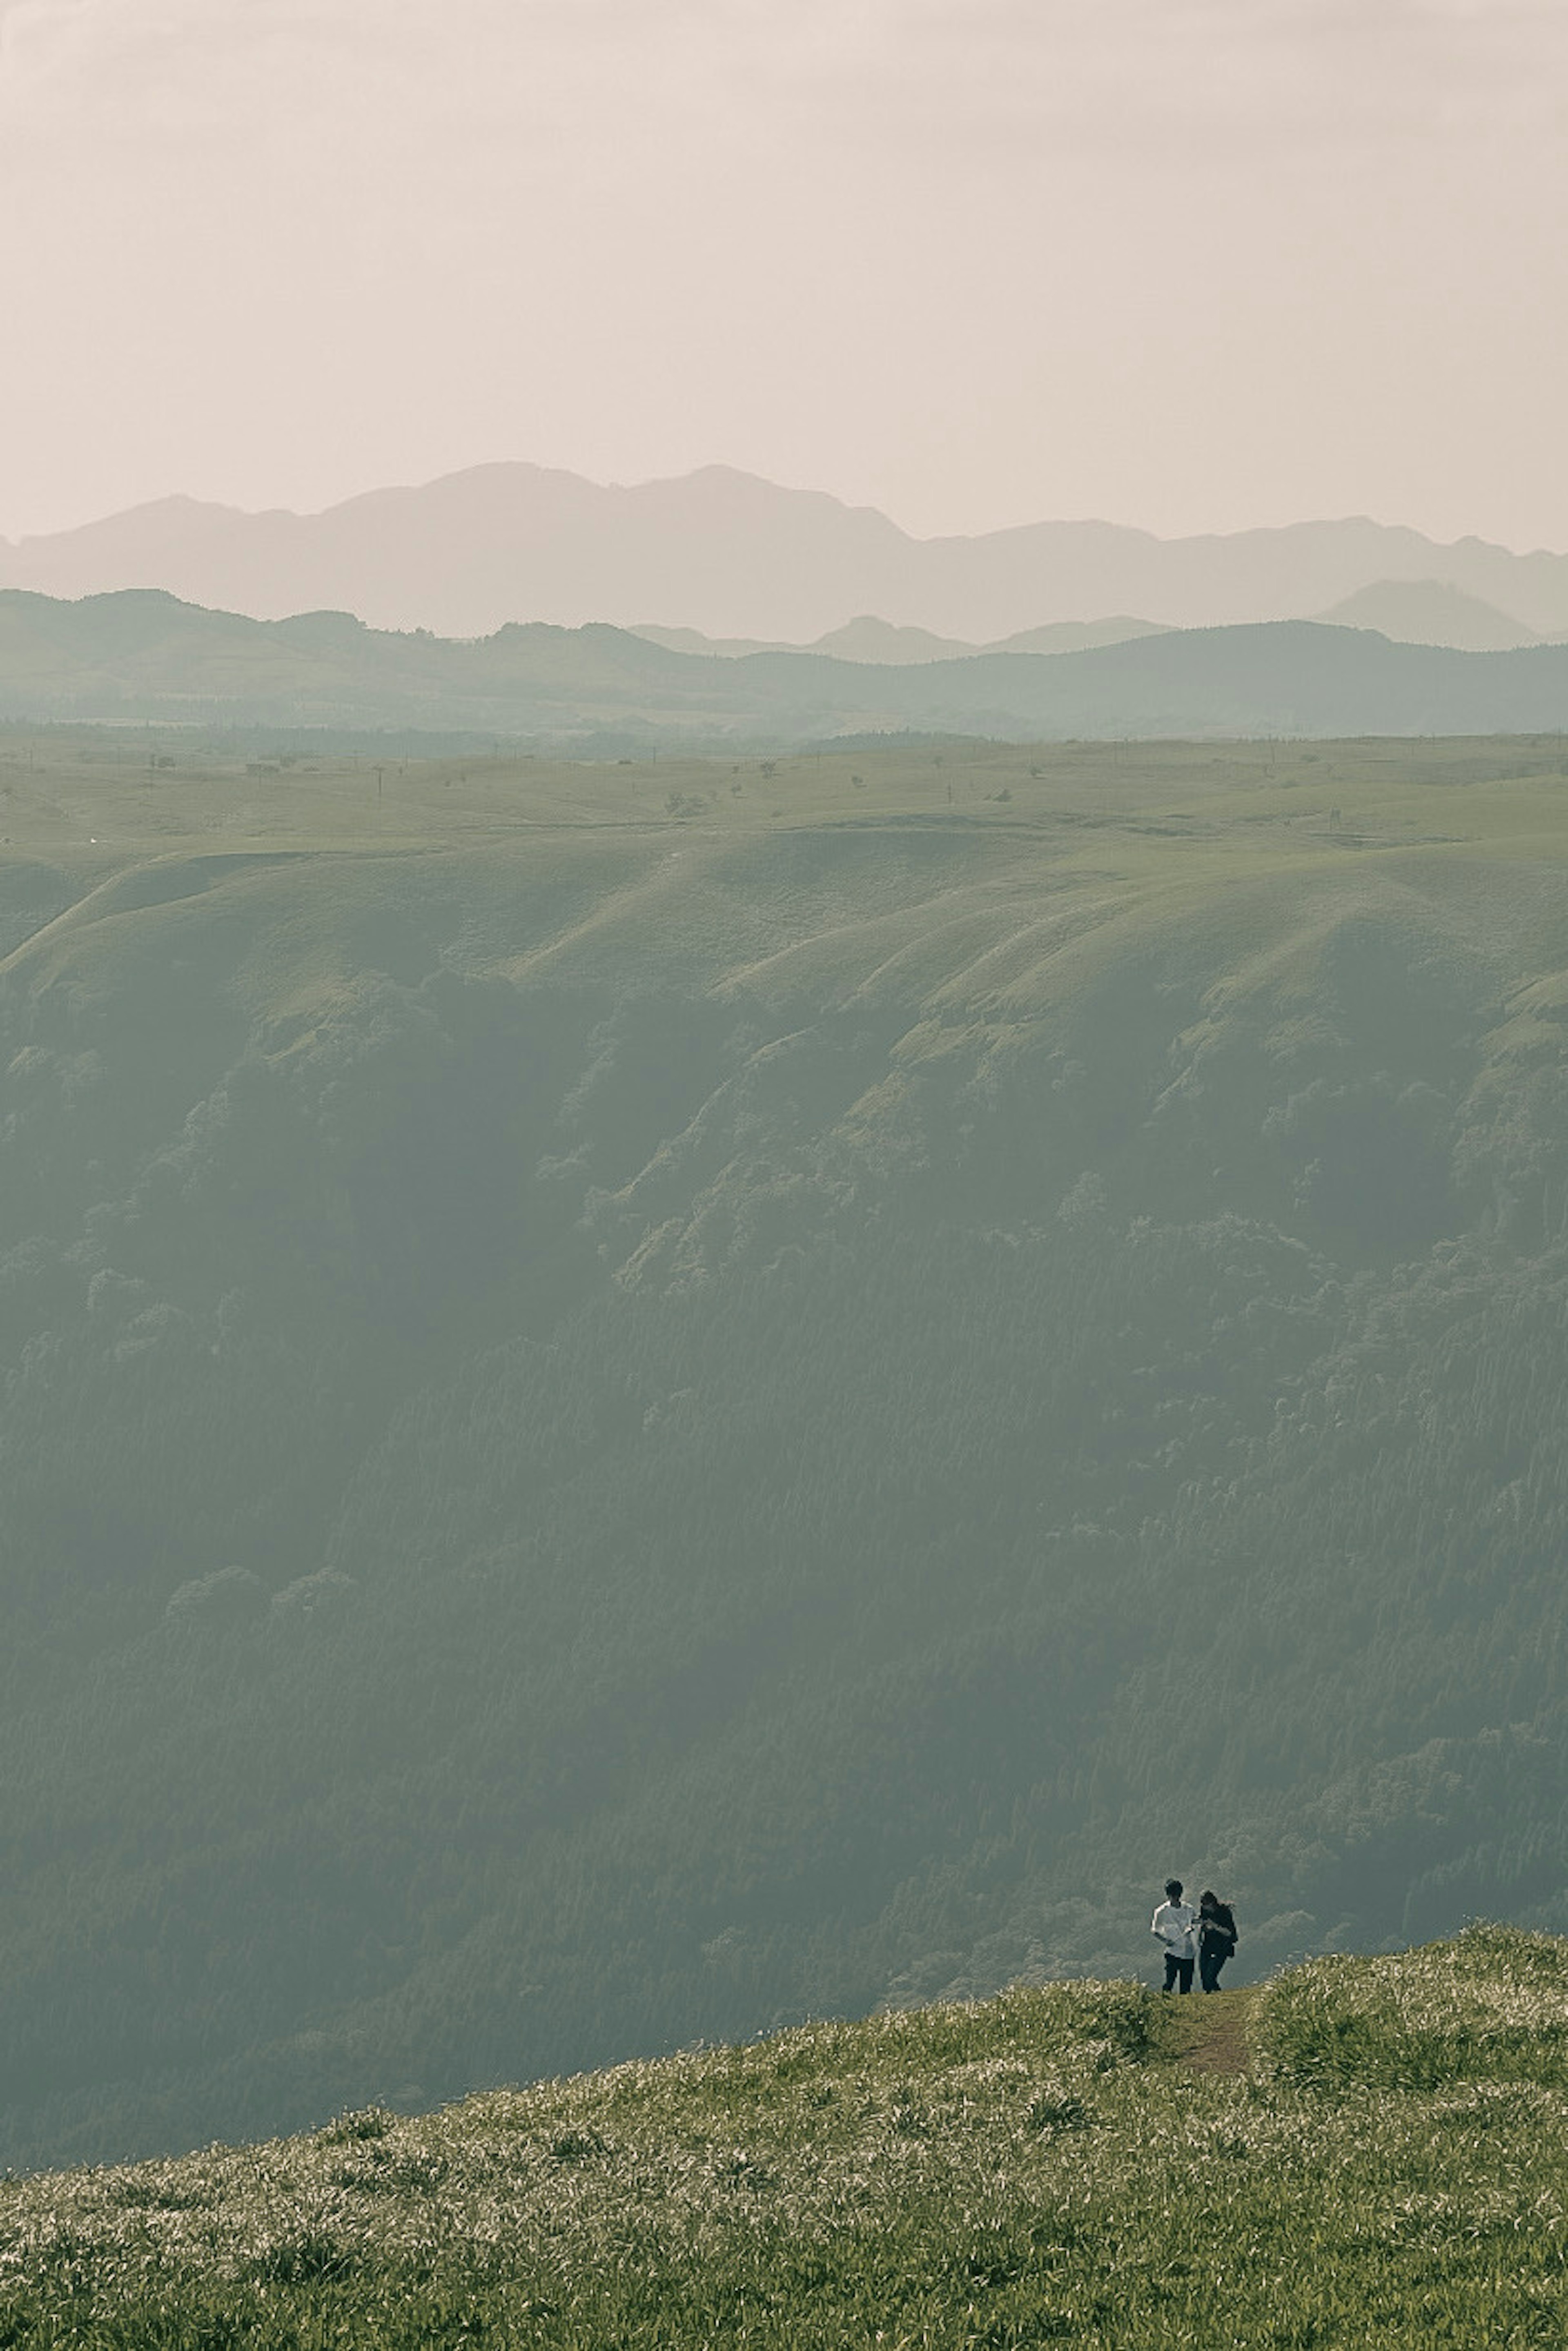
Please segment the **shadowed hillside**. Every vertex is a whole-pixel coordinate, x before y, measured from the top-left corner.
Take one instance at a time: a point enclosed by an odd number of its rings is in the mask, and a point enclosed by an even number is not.
[[[496,751],[499,736],[555,751],[755,750],[901,734],[1067,738],[1512,733],[1568,728],[1568,643],[1488,653],[1392,642],[1373,631],[1302,622],[1195,631],[1144,631],[1117,623],[1114,638],[1075,650],[1033,650],[1046,631],[956,659],[839,658],[822,647],[700,653],[617,628],[507,625],[485,639],[457,641],[369,630],[349,612],[321,610],[267,623],[139,591],[66,602],[0,590],[0,720],[140,722],[172,726],[438,730]]]
[[[5,1911],[0,1928],[10,2162],[120,2154],[315,2124],[340,2105],[414,2104],[786,2021],[1143,1964],[1151,1892],[1172,1866],[1238,1903],[1241,1980],[1295,1953],[1447,1933],[1477,1910],[1563,1925],[1563,1383],[1568,1374],[1563,759],[1559,743],[1005,748],[641,766],[252,758],[223,741],[62,733],[0,743],[0,1299]]]

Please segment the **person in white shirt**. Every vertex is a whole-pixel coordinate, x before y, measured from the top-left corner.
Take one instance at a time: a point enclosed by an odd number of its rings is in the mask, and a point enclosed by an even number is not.
[[[1184,1900],[1182,1881],[1173,1878],[1166,1883],[1166,1901],[1155,1910],[1151,1930],[1164,1949],[1166,1967],[1164,1991],[1178,1989],[1181,1993],[1191,1993],[1197,1947],[1197,1910]]]

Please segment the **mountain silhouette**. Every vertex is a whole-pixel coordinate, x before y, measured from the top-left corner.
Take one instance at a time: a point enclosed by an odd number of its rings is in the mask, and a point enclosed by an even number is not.
[[[1374,632],[1299,621],[1155,633],[1076,653],[993,652],[905,664],[853,662],[790,648],[726,657],[679,651],[601,622],[577,629],[512,622],[479,641],[374,631],[344,611],[314,611],[271,622],[187,605],[161,591],[127,591],[73,601],[0,590],[0,720],[81,720],[433,730],[536,738],[566,747],[610,731],[652,746],[675,737],[691,748],[813,742],[859,734],[942,733],[1015,739],[1109,737],[1458,734],[1554,731],[1568,727],[1568,644],[1478,653],[1395,642]]]
[[[1376,631],[1393,640],[1472,651],[1504,651],[1538,642],[1540,634],[1493,605],[1448,582],[1434,580],[1411,581],[1386,580],[1373,583],[1315,617],[1327,623]]]
[[[130,588],[162,588],[186,601],[274,620],[307,609],[342,608],[380,628],[427,628],[451,637],[486,636],[510,620],[694,629],[712,637],[808,643],[870,614],[890,626],[980,645],[1056,623],[1133,613],[1171,627],[1228,625],[1317,614],[1381,580],[1441,581],[1506,611],[1540,636],[1568,632],[1568,555],[1517,554],[1471,538],[1444,548],[1416,532],[1359,518],[1172,540],[1103,521],[1047,521],[973,537],[914,538],[878,511],[719,466],[630,486],[598,485],[566,472],[511,462],[471,468],[418,487],[380,489],[311,515],[248,512],[184,497],[167,498],[68,532],[0,544],[0,585],[72,598]]]

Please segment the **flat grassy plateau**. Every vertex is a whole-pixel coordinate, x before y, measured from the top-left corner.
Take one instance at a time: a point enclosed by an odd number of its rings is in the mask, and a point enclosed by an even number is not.
[[[745,2047],[706,2049],[519,2092],[489,2093],[424,2118],[353,2112],[308,2137],[162,2162],[11,2181],[0,2193],[0,2341],[16,2346],[1118,2346],[1526,2345],[1563,2340],[1568,2166],[1568,1941],[1479,1928],[1397,1959],[1317,1960],[1257,1989],[1182,2004],[1126,1982],[1087,1981],[779,2033]]]
[[[0,727],[0,968],[33,990],[93,954],[94,927],[128,914],[176,969],[260,1017],[320,1010],[370,963],[401,980],[442,967],[518,980],[664,984],[719,994],[920,1008],[929,1024],[978,1034],[1055,1016],[1127,955],[1176,955],[1221,1016],[1241,998],[1311,989],[1325,940],[1346,922],[1371,922],[1511,971],[1557,966],[1568,741],[1557,736],[1419,741],[904,746],[753,758],[577,762],[506,756],[423,759],[299,750],[254,757],[225,737],[64,726],[41,735]],[[97,960],[119,951],[128,925],[105,930]],[[262,945],[235,968],[248,918]]]

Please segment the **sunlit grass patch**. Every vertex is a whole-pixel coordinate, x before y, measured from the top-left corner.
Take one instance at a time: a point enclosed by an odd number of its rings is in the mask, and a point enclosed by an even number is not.
[[[1268,2067],[1280,2077],[1304,2083],[1363,2083],[1423,2088],[1484,2079],[1568,2085],[1568,1948],[1557,1938],[1479,1925],[1452,1940],[1386,1959],[1322,1959],[1292,1971],[1272,1986],[1261,2011],[1260,2045]]]

